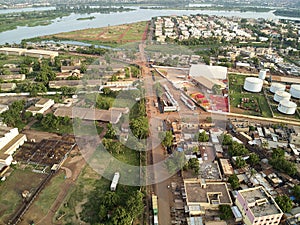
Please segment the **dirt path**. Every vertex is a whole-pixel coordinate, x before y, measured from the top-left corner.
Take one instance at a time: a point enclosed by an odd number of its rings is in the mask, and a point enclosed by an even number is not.
[[[131,29],[132,25],[129,25],[123,33],[119,36],[118,41],[118,42],[122,43],[123,38],[130,29]]]
[[[60,188],[61,190],[57,197],[51,206],[46,216],[36,223],[42,225],[46,224],[49,225],[54,223],[52,221],[55,215],[55,214],[63,202],[67,195],[70,189],[75,185],[75,181],[76,181],[80,173],[86,164],[86,162],[81,156],[81,160],[80,160],[75,163],[68,164],[64,167],[61,169],[64,169],[67,173],[66,172],[66,177],[67,177],[65,181],[61,186]],[[68,179],[68,175],[70,176]]]

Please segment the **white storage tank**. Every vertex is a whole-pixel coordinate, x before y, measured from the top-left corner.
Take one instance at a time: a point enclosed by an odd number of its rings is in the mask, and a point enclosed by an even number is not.
[[[291,115],[295,114],[297,108],[297,104],[293,102],[286,100],[282,100],[278,106],[278,111],[284,114]]]
[[[285,91],[286,87],[286,85],[279,83],[274,83],[276,82],[272,83],[270,88],[270,92],[275,93],[278,91]]]
[[[261,70],[259,73],[259,79],[265,80],[266,76],[267,70]]]
[[[246,91],[253,92],[258,93],[256,92],[261,92],[263,85],[263,80],[259,79],[260,78],[251,77],[247,77],[245,80],[244,84],[244,88]]]
[[[291,96],[295,98],[298,98],[299,100],[300,96],[300,85],[293,84],[292,86],[291,84],[290,92]]]
[[[285,91],[279,91],[281,90],[277,91],[276,92],[274,96],[274,101],[279,102],[283,100],[285,100],[289,101],[291,98],[291,94]]]

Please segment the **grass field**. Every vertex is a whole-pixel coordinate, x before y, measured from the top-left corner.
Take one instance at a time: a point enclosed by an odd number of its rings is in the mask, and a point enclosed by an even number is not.
[[[34,191],[46,176],[45,174],[40,174],[32,172],[31,169],[24,169],[26,170],[18,169],[14,169],[10,175],[5,182],[0,182],[0,200],[1,198],[0,207],[0,224],[7,224],[7,221],[14,212],[15,212],[22,202],[22,197],[21,195],[24,190]]]
[[[30,210],[36,212],[41,212],[37,214],[43,215],[47,214],[48,211],[52,204],[55,200],[57,196],[61,190],[60,187],[61,185],[64,181],[65,173],[62,171],[61,170],[58,174],[53,177],[47,185],[42,191],[35,202],[33,203],[32,207],[34,207],[34,210]]]
[[[136,42],[141,41],[144,37],[144,33],[147,32],[148,22],[144,21],[140,22],[115,26],[110,26],[102,28],[93,28],[75,31],[55,34],[41,37],[41,39],[50,39],[69,40],[85,42],[97,45],[97,44],[101,45],[105,45],[105,44],[113,46],[117,46],[123,44],[131,42]]]
[[[247,76],[239,75],[229,75],[229,94],[230,98],[231,112],[236,113],[242,113],[240,114],[259,116],[271,118],[272,117],[272,113],[269,108],[268,103],[263,93],[250,93],[243,90],[244,81],[246,77]],[[256,102],[257,104],[258,111],[256,111],[256,109],[255,104],[252,105],[252,109],[248,110],[243,110],[243,109],[237,107],[241,104],[242,98],[248,98],[252,101]]]
[[[156,44],[152,44],[154,45],[147,45],[145,50],[149,53],[154,52],[154,53],[159,52],[164,54],[168,54],[185,55],[189,55],[193,54],[193,50],[192,50],[185,46],[174,44],[160,44],[162,45]]]
[[[68,194],[68,195],[64,201],[54,219],[55,224],[80,224],[80,213],[82,209],[82,205],[87,201],[90,194],[96,189],[102,193],[104,193],[109,190],[110,185],[111,181],[105,178],[100,176],[99,173],[93,170],[90,165],[87,165],[80,174],[75,186]],[[139,161],[138,152],[130,149],[125,149],[124,153],[118,154],[114,154],[115,160],[113,160],[109,163],[111,168],[109,171],[105,171],[105,176],[112,178],[115,171],[121,171],[121,180],[131,179],[135,171],[126,171],[122,170],[122,166],[119,161],[132,165],[139,166]],[[96,153],[92,158],[97,160],[97,157],[103,156]],[[102,158],[99,160],[106,160]]]
[[[96,181],[100,182],[104,190],[108,189],[110,184],[109,180],[104,179],[100,179],[100,175],[96,172],[88,165],[83,169],[83,170],[79,176],[75,188],[71,189],[66,198],[64,202],[58,211],[57,216],[53,219],[55,223],[64,224],[80,224],[79,214],[81,210],[81,204],[86,203],[89,193],[94,190]]]

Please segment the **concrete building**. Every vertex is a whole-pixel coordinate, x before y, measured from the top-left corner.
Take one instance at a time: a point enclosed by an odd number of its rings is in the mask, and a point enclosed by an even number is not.
[[[1,75],[1,79],[6,82],[12,81],[16,80],[14,81],[24,81],[26,79],[26,75],[24,74],[18,74],[16,75]]]
[[[229,176],[234,174],[234,171],[232,166],[229,160],[227,159],[222,159],[221,157],[220,162],[223,173],[225,176]]]
[[[8,105],[4,105],[0,104],[0,114],[8,110],[9,110],[9,109]]]
[[[295,126],[293,127],[294,133],[291,133],[290,136],[289,140],[291,144],[298,145],[300,145],[300,128],[297,126]]]
[[[252,188],[238,191],[238,194],[235,202],[242,214],[244,223],[247,225],[275,225],[279,224],[283,213],[274,200],[270,194],[268,194],[264,188],[260,186],[261,187]]]
[[[59,89],[66,86],[69,87],[81,88],[86,87],[94,87],[99,86],[103,83],[102,82],[101,80],[89,80],[85,81],[79,80],[60,80],[58,81],[49,81],[49,86],[50,88]]]
[[[40,58],[48,58],[53,59],[59,55],[59,53],[54,51],[40,50],[34,49],[30,49],[25,52],[25,56],[28,56]]]
[[[7,92],[15,90],[16,86],[17,87],[15,83],[1,83],[0,86],[0,90],[6,92]]]
[[[15,48],[3,47],[5,48],[0,48],[0,53],[8,55],[16,55],[21,56],[19,55],[24,55],[27,50],[28,49],[19,48]]]
[[[13,128],[4,126],[0,126],[0,162],[1,166],[6,165],[6,166],[11,164],[13,160],[12,156],[17,149],[27,141],[26,135],[22,134],[19,134],[18,129],[19,128]]]
[[[33,106],[30,107],[25,111],[32,112],[33,116],[37,114],[42,114],[46,111],[52,106],[53,106],[55,102],[53,102],[55,101],[51,99],[47,99],[43,98],[41,99]]]
[[[189,75],[194,78],[197,77],[205,77],[211,79],[223,80],[227,79],[227,71],[228,71],[227,67],[217,66],[211,66],[200,64],[192,64],[190,70]]]
[[[92,109],[88,108],[74,107],[58,107],[54,113],[55,116],[60,116],[64,117],[67,116],[70,118],[79,118],[85,120],[92,121],[96,121],[109,122],[113,124],[117,124],[120,120],[123,114],[125,114],[129,113],[129,109],[127,108],[111,108],[108,110]]]
[[[223,182],[207,182],[203,179],[199,180],[200,179],[184,179],[184,186],[187,198],[186,199],[189,210],[190,215],[193,216],[204,214],[206,209],[217,209],[221,205],[233,205],[228,191],[227,184]]]
[[[33,57],[44,58],[49,58],[54,59],[57,55],[58,57],[59,53],[54,51],[41,50],[33,49],[14,48],[12,48],[6,47],[4,48],[0,48],[0,53],[2,53],[8,55],[16,55],[21,56],[21,55]]]

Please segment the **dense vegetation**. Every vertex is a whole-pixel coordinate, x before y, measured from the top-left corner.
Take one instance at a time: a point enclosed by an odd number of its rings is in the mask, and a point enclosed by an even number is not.
[[[98,185],[96,181],[95,188],[88,197],[88,201],[83,205],[83,209],[80,215],[82,220],[93,225],[99,224],[118,225],[126,225],[131,224],[134,219],[138,218],[142,213],[144,209],[143,198],[144,195],[137,188],[123,185],[118,185],[118,188],[116,192],[107,191],[103,191],[103,187]]]
[[[285,159],[284,152],[284,150],[278,148],[273,150],[272,157],[270,160],[270,164],[276,169],[282,172],[284,172],[288,174],[289,175],[296,175],[297,173],[297,171],[296,164]]]
[[[28,121],[32,115],[30,112],[25,112],[25,101],[23,100],[19,100],[12,103],[8,110],[2,113],[1,116],[3,118],[3,122],[9,126],[14,127],[18,127],[16,128],[22,129]]]

